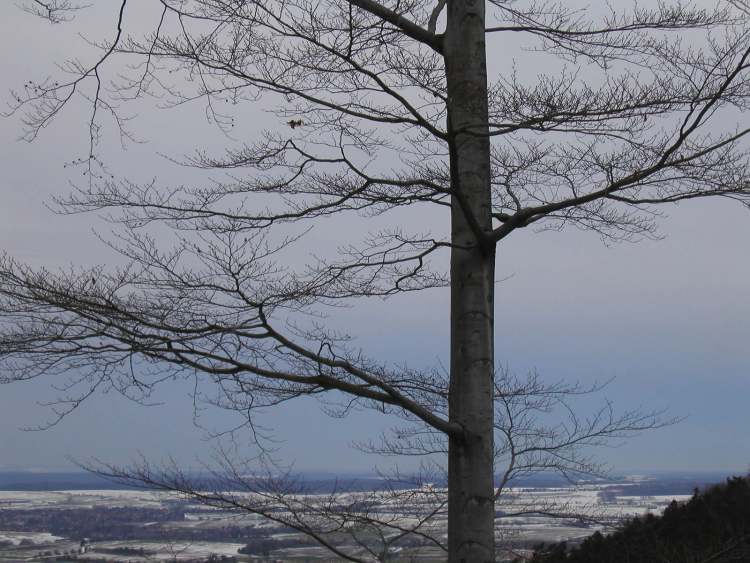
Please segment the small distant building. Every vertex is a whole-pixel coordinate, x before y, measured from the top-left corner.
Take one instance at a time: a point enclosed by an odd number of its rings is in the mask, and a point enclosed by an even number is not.
[[[80,543],[79,553],[84,554],[90,549],[90,542],[89,538],[83,538]]]

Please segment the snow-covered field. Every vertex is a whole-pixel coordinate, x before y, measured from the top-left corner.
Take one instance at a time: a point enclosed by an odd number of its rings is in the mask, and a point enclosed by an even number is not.
[[[89,553],[79,556],[79,560],[102,558],[102,550],[127,548],[136,550],[143,549],[146,554],[143,560],[154,561],[176,561],[200,558],[208,558],[212,555],[221,556],[236,556],[239,548],[243,547],[244,543],[208,542],[186,542],[182,541],[168,542],[151,542],[135,540],[131,541],[117,541],[97,543]],[[135,555],[123,556],[123,560],[132,561],[139,560]],[[118,560],[113,557],[113,561]]]
[[[8,542],[15,546],[21,545],[24,540],[33,544],[47,544],[55,542],[64,538],[44,532],[43,533],[29,532],[0,531],[0,543]]]
[[[177,495],[163,492],[134,490],[71,490],[69,491],[0,491],[0,509],[29,509],[42,508],[46,509],[65,508],[90,508],[98,506],[107,507],[151,507],[158,508],[167,500],[178,499]]]
[[[619,483],[594,483],[577,487],[515,488],[506,490],[498,501],[496,527],[499,542],[518,546],[565,540],[577,541],[624,517],[652,512],[659,513],[673,500],[688,500],[689,495],[626,496],[620,493],[638,482],[630,480]],[[107,490],[20,492],[0,490],[0,509],[43,511],[88,508],[163,508],[181,499],[170,493],[136,490],[119,491]],[[141,528],[160,524],[167,533],[200,528],[205,533],[231,526],[238,526],[254,530],[253,542],[265,539],[277,545],[272,555],[284,559],[298,557],[317,559],[326,557],[326,552],[319,548],[294,544],[299,535],[270,521],[250,513],[238,514],[220,510],[208,511],[199,505],[190,503],[183,505],[184,515],[180,521],[137,523]],[[90,551],[78,558],[105,558],[112,561],[170,560],[205,559],[212,555],[237,557],[239,561],[250,561],[249,557],[238,555],[238,549],[245,544],[231,541],[185,541],[164,539],[159,541],[141,540],[92,542]],[[0,531],[0,540],[6,547],[0,547],[0,561],[36,561],[34,553],[46,550],[71,550],[78,547],[81,538],[62,538],[46,532]],[[414,495],[410,506],[396,506],[393,498],[377,495],[369,499],[376,501],[378,514],[385,519],[400,513],[418,514],[420,507],[420,495]],[[446,522],[443,515],[429,526],[439,536],[444,536]],[[588,516],[592,519],[574,517],[562,519],[545,516],[546,511]],[[340,494],[340,501],[351,501],[356,493]],[[128,555],[117,555],[117,550],[130,550]],[[139,550],[145,555],[141,558],[132,553]],[[309,496],[306,501],[314,503],[315,496]],[[610,486],[615,488],[602,495]],[[437,549],[435,555],[438,559],[441,555]],[[395,546],[391,549],[405,549]]]

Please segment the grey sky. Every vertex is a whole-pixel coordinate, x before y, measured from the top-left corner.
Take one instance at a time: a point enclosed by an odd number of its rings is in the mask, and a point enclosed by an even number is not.
[[[731,202],[705,201],[668,208],[660,229],[667,239],[604,247],[595,235],[576,231],[514,234],[498,248],[498,278],[508,278],[497,287],[497,361],[520,373],[536,368],[546,380],[614,381],[601,396],[613,399],[619,408],[669,408],[672,415],[689,417],[683,423],[645,435],[598,454],[617,468],[744,470],[750,462],[750,449],[747,438],[750,359],[747,338],[750,321],[750,264],[746,247],[750,238],[750,213]],[[171,454],[188,463],[207,456],[210,446],[194,426],[188,387],[178,385],[162,389],[163,406],[144,408],[114,395],[96,397],[55,428],[42,432],[22,432],[17,428],[45,421],[47,414],[36,402],[53,398],[46,380],[0,387],[0,468],[70,468],[65,455],[124,463],[139,451],[155,459]],[[32,144],[16,141],[22,130],[18,118],[0,120],[1,163],[0,247],[16,257],[36,265],[92,264],[112,261],[111,254],[92,234],[92,228],[106,234],[108,225],[89,216],[59,217],[43,206],[53,194],[66,192],[72,171],[62,165],[86,150],[85,106],[71,107]],[[348,328],[371,355],[421,366],[446,361],[448,306],[446,292],[439,291],[417,296],[405,296],[340,312],[334,322]],[[348,448],[351,441],[373,436],[392,423],[369,413],[354,414],[347,422],[327,418],[311,400],[290,404],[262,419],[283,441],[284,458],[301,468],[361,470],[371,468],[379,462]],[[221,140],[194,108],[157,113],[144,106],[132,129],[151,142],[122,151],[109,139],[106,148],[115,172],[144,180],[157,176],[171,182],[188,179],[188,174],[154,155],[159,152],[178,155],[192,148],[195,139]],[[7,2],[0,6],[3,100],[7,100],[7,89],[52,74],[64,43],[80,54],[87,52],[81,40],[71,33],[76,27],[44,25]],[[322,224],[305,247],[306,252],[337,242],[338,231]],[[250,136],[272,118],[249,108],[240,134]],[[228,422],[220,415],[207,411],[200,419],[207,427],[223,428]],[[94,13],[75,25],[102,24]]]

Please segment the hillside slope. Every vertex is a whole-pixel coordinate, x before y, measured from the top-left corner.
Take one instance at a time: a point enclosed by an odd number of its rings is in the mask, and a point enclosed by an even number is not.
[[[570,549],[563,543],[555,544],[538,549],[531,561],[535,563],[718,563],[740,562],[750,563],[750,477],[732,477],[722,484],[713,486],[703,491],[696,491],[690,501],[680,504],[673,501],[661,516],[648,515],[630,519],[614,532],[605,536],[598,532],[585,540],[580,546]]]

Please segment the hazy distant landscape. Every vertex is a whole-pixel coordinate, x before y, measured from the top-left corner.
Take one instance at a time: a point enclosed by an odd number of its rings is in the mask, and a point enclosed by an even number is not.
[[[328,552],[300,533],[253,514],[221,511],[169,493],[146,490],[125,490],[99,477],[83,473],[64,473],[54,474],[16,472],[0,474],[0,561],[201,561],[308,560],[335,561]],[[592,481],[574,487],[552,477],[539,477],[520,482],[497,506],[496,532],[498,543],[506,548],[505,557],[526,553],[534,545],[564,540],[574,543],[628,516],[660,512],[673,500],[687,500],[695,488],[724,480],[725,474],[685,472],[632,475],[605,481]],[[502,518],[503,511],[510,512],[521,506],[543,506],[551,503],[568,506],[577,512],[595,515],[600,523],[535,516]],[[438,561],[446,559],[440,550],[411,538],[390,548],[393,561]],[[312,487],[325,495],[341,482],[334,476],[320,473],[306,476]],[[335,543],[353,548],[353,538],[343,532],[334,538]],[[353,482],[372,489],[378,482],[374,477],[361,476]],[[336,496],[343,503],[350,502],[356,492],[341,491]],[[437,527],[446,527],[444,518],[433,523]],[[403,507],[399,510],[409,513],[414,507]],[[383,511],[388,501],[383,495]]]

